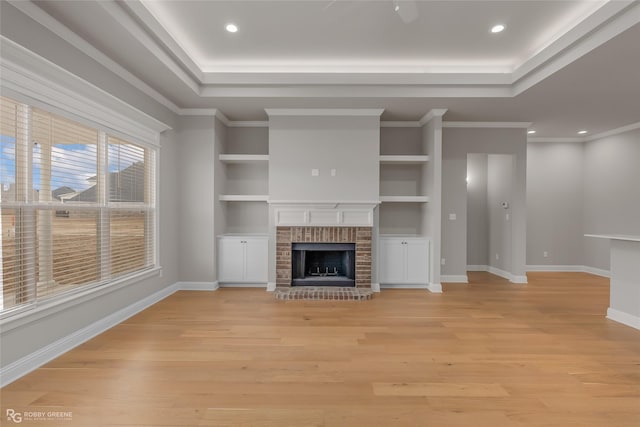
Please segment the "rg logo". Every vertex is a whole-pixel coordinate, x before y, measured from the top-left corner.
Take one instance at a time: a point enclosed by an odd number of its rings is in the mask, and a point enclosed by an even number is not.
[[[17,412],[13,409],[7,409],[6,412],[6,416],[8,421],[11,421],[15,423],[21,423],[22,421],[22,414],[21,412]]]

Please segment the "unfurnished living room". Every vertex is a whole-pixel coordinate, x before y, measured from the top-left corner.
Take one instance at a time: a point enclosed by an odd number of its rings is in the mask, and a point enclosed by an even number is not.
[[[182,0],[0,0],[0,426],[289,426],[293,427],[498,426],[640,426],[640,20],[639,0],[484,1],[366,0]]]

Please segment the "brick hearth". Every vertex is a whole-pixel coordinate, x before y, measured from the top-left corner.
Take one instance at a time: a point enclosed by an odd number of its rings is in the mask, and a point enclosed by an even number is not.
[[[356,243],[356,288],[371,288],[371,251],[372,227],[277,227],[276,244],[276,287],[291,287],[291,265],[292,243]]]

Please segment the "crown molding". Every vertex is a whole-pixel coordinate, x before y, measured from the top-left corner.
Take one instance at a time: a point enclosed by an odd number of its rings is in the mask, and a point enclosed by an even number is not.
[[[228,125],[230,127],[252,127],[257,128],[264,127],[268,127],[268,121],[230,121]]]
[[[154,89],[145,82],[137,77],[89,43],[30,1],[12,0],[6,0],[14,7],[55,34],[80,51],[106,68],[153,99],[173,112],[178,114],[179,108],[177,105]]]
[[[419,121],[381,121],[380,123],[380,127],[395,128],[417,128],[422,126]]]
[[[447,121],[442,124],[442,128],[529,128],[532,123],[530,122],[484,122],[480,121],[476,122],[467,121]]]
[[[580,137],[527,137],[527,142],[537,143],[581,143],[586,141],[586,138]]]
[[[419,123],[420,127],[427,123],[433,119],[437,117],[441,117],[449,110],[447,109],[432,109],[423,116],[418,123]]]
[[[611,39],[632,26],[640,23],[640,3],[636,0],[610,0],[589,16],[527,60],[512,73],[512,82],[513,96],[518,95]]]
[[[337,108],[333,109],[327,108],[328,109],[320,108],[303,108],[281,109],[277,108],[275,109],[267,108],[265,111],[269,117],[286,116],[339,116],[341,117],[345,116],[349,117],[358,116],[370,116],[379,117],[383,113],[384,109],[359,109]]]
[[[632,131],[640,128],[640,122],[635,123],[603,132],[589,136],[582,138],[587,141],[591,141],[608,137]]]

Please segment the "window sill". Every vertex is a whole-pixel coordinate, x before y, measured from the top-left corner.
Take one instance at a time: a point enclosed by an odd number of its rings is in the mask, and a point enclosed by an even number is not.
[[[53,297],[42,302],[29,305],[12,312],[5,313],[0,320],[0,332],[3,334],[15,328],[22,327],[41,319],[108,294],[146,279],[157,277],[161,277],[162,267],[155,267],[113,281],[107,284],[99,285],[57,297]]]

